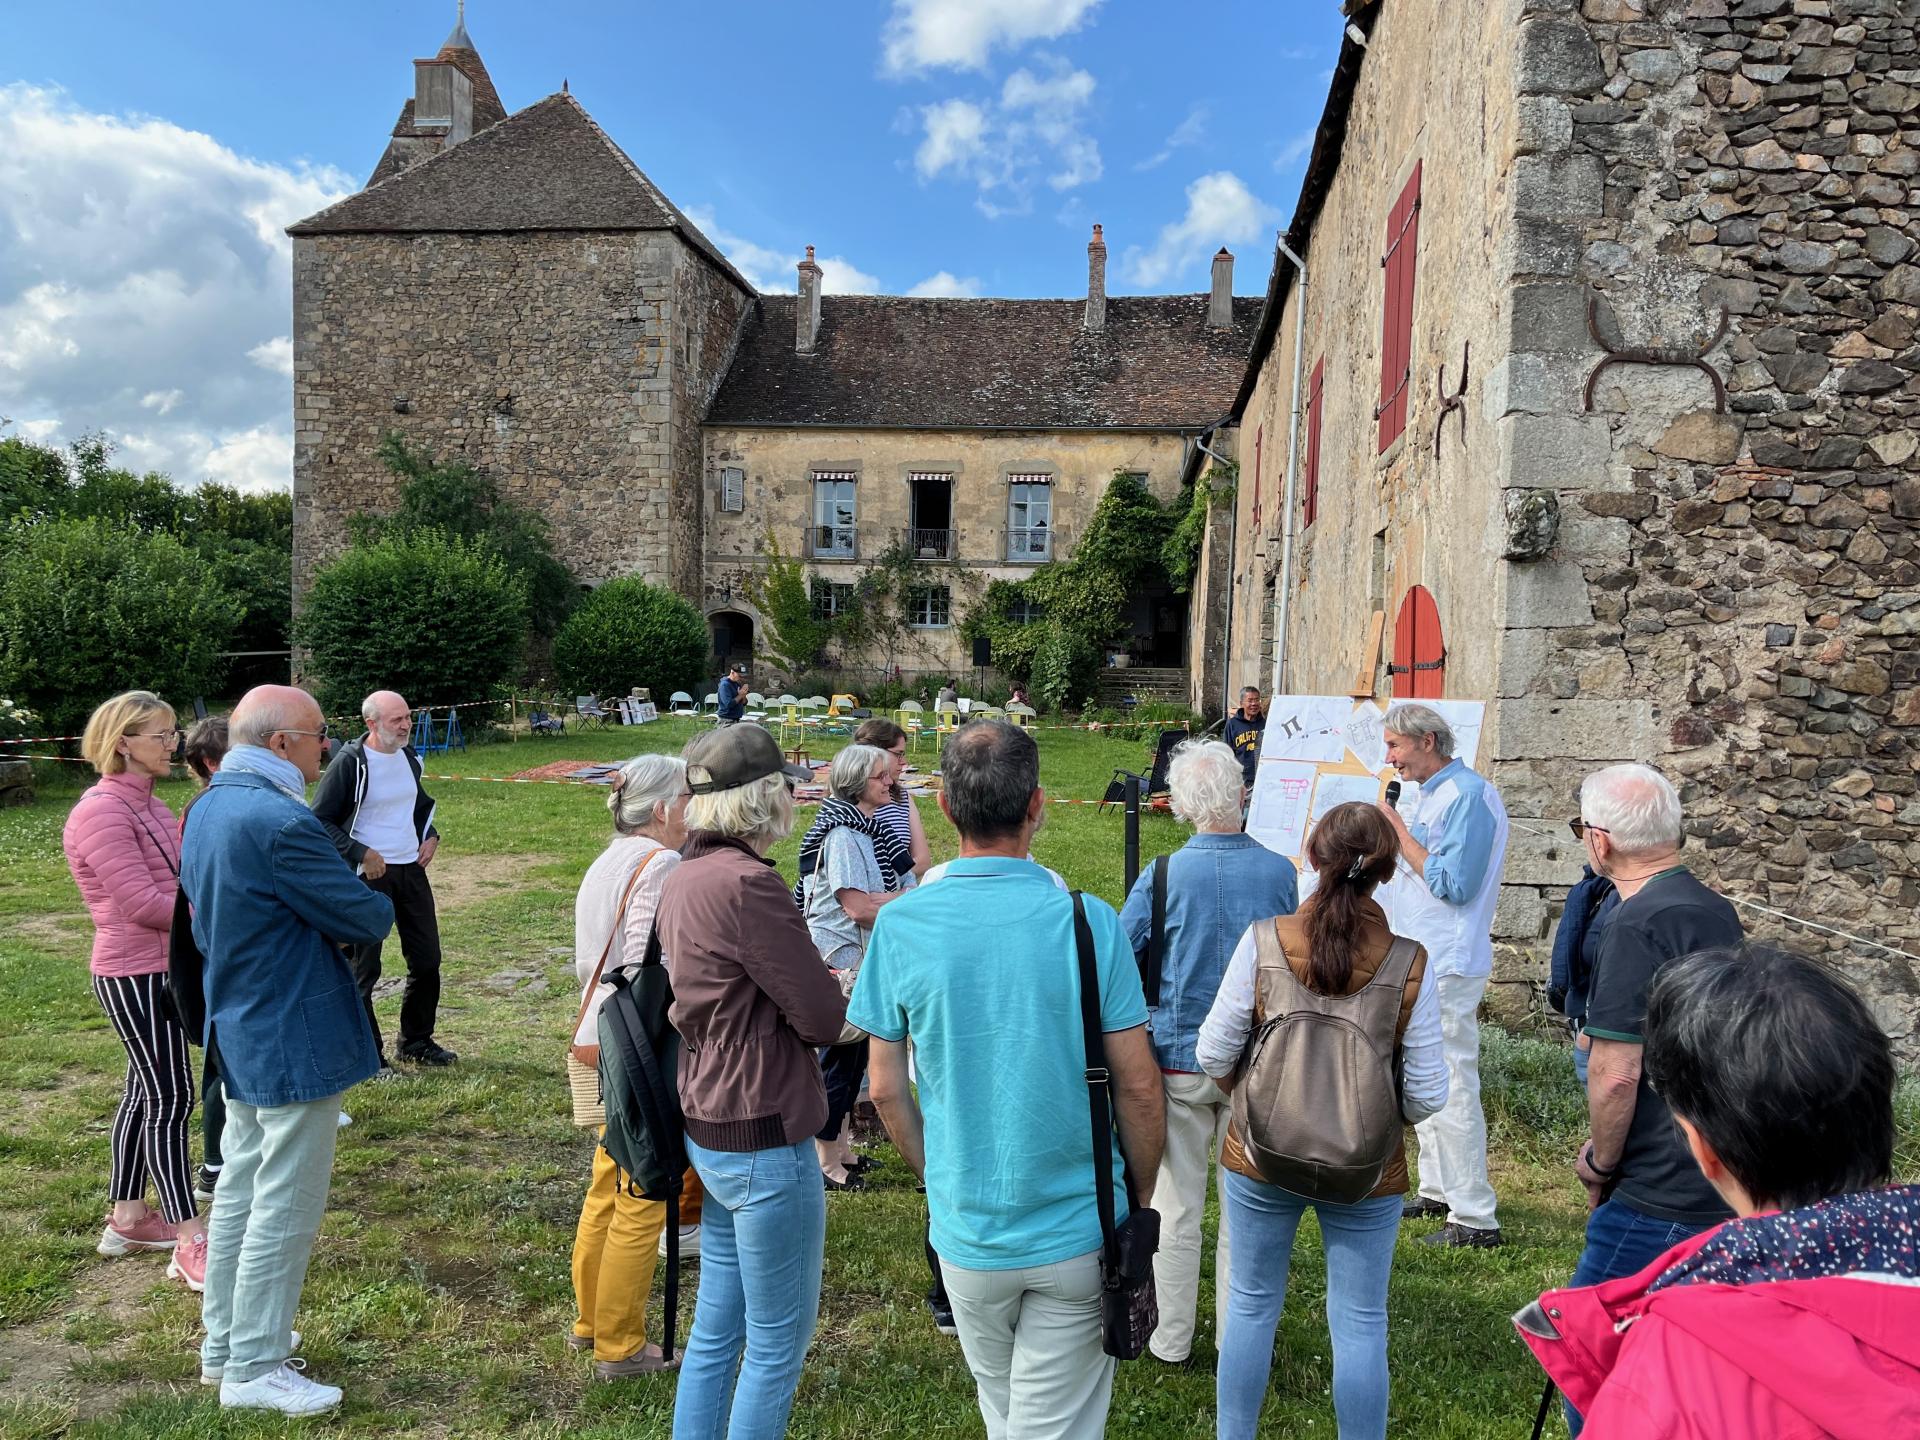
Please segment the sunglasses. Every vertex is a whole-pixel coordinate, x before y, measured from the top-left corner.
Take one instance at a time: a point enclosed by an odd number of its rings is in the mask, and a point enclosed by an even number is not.
[[[1574,838],[1583,839],[1588,832],[1603,834],[1611,834],[1610,829],[1593,825],[1579,818],[1573,818],[1568,821],[1569,828]]]

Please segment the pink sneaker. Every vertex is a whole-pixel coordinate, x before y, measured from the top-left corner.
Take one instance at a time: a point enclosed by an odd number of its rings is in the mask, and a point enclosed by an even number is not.
[[[142,1251],[164,1251],[174,1249],[177,1240],[173,1229],[158,1212],[150,1211],[138,1223],[125,1229],[115,1226],[110,1217],[95,1249],[100,1255],[111,1258]]]
[[[208,1234],[203,1230],[187,1241],[176,1245],[167,1268],[168,1277],[182,1280],[192,1292],[198,1293],[204,1291],[208,1248]]]

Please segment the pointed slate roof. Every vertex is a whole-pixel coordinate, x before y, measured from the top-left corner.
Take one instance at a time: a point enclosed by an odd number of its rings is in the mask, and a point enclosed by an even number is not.
[[[569,93],[554,94],[422,162],[287,228],[295,236],[355,233],[638,231],[675,231],[750,296],[755,289],[604,132]]]
[[[506,119],[506,111],[492,80],[461,19],[434,58],[452,63],[465,74],[471,84],[473,106],[471,129],[476,133]],[[404,103],[392,133],[394,139],[444,136],[445,130],[440,127],[419,128],[414,123],[414,100],[410,98]],[[408,157],[390,142],[369,179],[369,187],[392,177],[408,166]]]
[[[1231,328],[1213,329],[1207,323],[1209,296],[1109,296],[1103,331],[1084,329],[1085,300],[957,299],[886,296],[825,296],[814,354],[801,356],[795,349],[795,295],[763,295],[741,338],[736,357],[705,418],[708,425],[937,429],[985,428],[1195,430],[1216,423],[1232,402],[1261,313],[1260,299],[1236,298]]]

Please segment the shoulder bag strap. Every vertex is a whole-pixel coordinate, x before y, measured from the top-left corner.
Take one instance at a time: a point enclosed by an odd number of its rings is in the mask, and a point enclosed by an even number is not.
[[[1072,893],[1086,1072],[1089,1101],[1096,1200],[1105,1260],[1109,1270],[1118,1266],[1119,1258],[1111,1167],[1112,1143],[1111,1078],[1105,1064],[1105,1051],[1099,1011],[1099,992],[1093,942],[1081,892]]]
[[[569,1033],[569,1047],[577,1043],[580,1027],[584,1022],[591,1000],[601,982],[605,964],[624,924],[624,914],[640,876],[661,850],[657,849],[649,852],[631,874],[622,894],[610,933],[601,955],[596,962],[591,978],[584,990],[574,1025]],[[652,936],[650,932],[650,955],[652,952]]]
[[[1162,985],[1166,916],[1166,898],[1169,857],[1162,854],[1153,863],[1151,882],[1151,911],[1150,930],[1143,974],[1143,987],[1148,1005],[1158,1007]]]

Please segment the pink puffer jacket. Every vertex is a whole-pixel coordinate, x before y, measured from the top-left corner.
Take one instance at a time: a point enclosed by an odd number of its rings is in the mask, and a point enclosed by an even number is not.
[[[164,971],[167,967],[167,944],[178,888],[179,843],[177,817],[154,795],[152,778],[122,773],[103,777],[76,802],[63,831],[63,846],[72,872],[97,928],[90,967],[97,976],[125,976]]]

